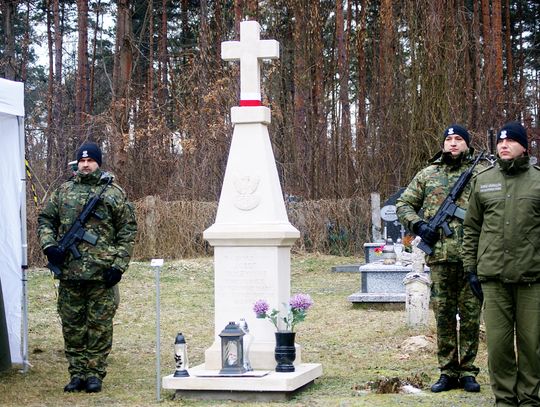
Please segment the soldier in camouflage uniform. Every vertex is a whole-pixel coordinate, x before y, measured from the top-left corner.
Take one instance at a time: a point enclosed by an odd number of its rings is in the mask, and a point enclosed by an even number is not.
[[[527,130],[518,122],[511,122],[504,125],[498,133],[497,144],[498,159],[496,165],[478,174],[473,181],[468,211],[464,223],[464,237],[463,262],[472,286],[478,285],[477,290],[485,296],[484,314],[486,331],[490,380],[497,406],[540,406],[540,167],[529,165]]]
[[[69,392],[85,390],[90,393],[101,391],[102,381],[106,374],[106,360],[111,350],[113,333],[113,319],[118,305],[116,300],[117,284],[128,267],[134,244],[137,229],[133,206],[127,199],[125,192],[115,182],[109,182],[113,176],[101,170],[102,154],[98,146],[92,142],[81,145],[77,153],[78,170],[75,176],[55,190],[38,218],[38,232],[42,248],[50,263],[60,268],[61,272],[57,305],[62,324],[66,355],[69,365],[70,381],[63,390]],[[92,216],[83,228],[99,238],[94,246],[82,240],[77,247],[82,256],[76,260],[70,252],[64,253],[58,246],[58,241],[68,230],[90,197],[99,193],[108,183],[94,212],[96,216]]]
[[[481,303],[474,295],[465,277],[461,256],[463,233],[462,219],[454,218],[449,223],[452,234],[446,238],[442,230],[432,230],[426,222],[433,217],[461,174],[472,166],[473,149],[469,147],[470,137],[466,129],[458,125],[452,125],[444,131],[443,150],[435,156],[430,165],[417,174],[397,201],[396,205],[398,218],[403,225],[418,235],[433,248],[433,253],[425,260],[430,267],[432,283],[431,297],[437,325],[438,361],[441,374],[439,379],[431,388],[432,392],[439,392],[461,387],[470,392],[480,392],[480,387],[475,378],[479,370],[474,364],[479,342],[479,330]],[[465,210],[470,191],[470,183],[462,193],[457,202],[458,206]],[[460,317],[459,339],[457,329],[456,314]],[[423,220],[417,213],[423,208]]]

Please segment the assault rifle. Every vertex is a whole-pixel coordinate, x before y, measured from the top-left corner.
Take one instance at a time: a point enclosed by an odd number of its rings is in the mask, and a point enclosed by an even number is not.
[[[59,242],[58,247],[66,255],[69,249],[74,259],[80,258],[81,254],[78,249],[77,246],[79,242],[84,241],[94,246],[95,246],[99,237],[85,230],[84,225],[92,215],[101,220],[102,218],[94,212],[97,205],[101,200],[101,197],[105,190],[112,182],[112,177],[108,176],[106,184],[97,195],[92,196],[83,208],[81,212],[77,217],[68,230],[62,237]],[[61,271],[59,267],[49,262],[47,266],[58,278],[61,274]]]
[[[455,203],[469,182],[473,175],[473,170],[485,153],[481,152],[475,160],[469,169],[462,173],[439,208],[434,216],[429,220],[428,225],[432,230],[437,230],[439,227],[443,229],[445,236],[449,236],[453,233],[448,224],[452,217],[456,217],[463,220],[466,212]],[[418,245],[419,248],[429,255],[433,254],[433,248],[422,240]]]

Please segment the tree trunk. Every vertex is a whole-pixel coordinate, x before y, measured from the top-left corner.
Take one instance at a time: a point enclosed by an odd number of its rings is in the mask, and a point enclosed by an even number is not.
[[[243,15],[243,10],[244,0],[234,0],[234,8],[235,34],[236,32],[235,38],[238,39],[240,34],[240,22],[242,21]]]
[[[126,144],[129,137],[129,125],[128,120],[130,107],[129,92],[132,72],[133,56],[133,37],[132,20],[130,8],[130,0],[117,0],[118,17],[116,31],[116,40],[115,65],[113,71],[113,103],[112,110],[116,129],[116,133],[111,141],[112,151],[112,163],[113,167],[117,173],[122,172],[127,160]]]
[[[3,16],[4,46],[4,51],[2,61],[4,75],[5,79],[12,80],[16,80],[16,73],[15,44],[14,21],[18,0],[3,0],[1,3],[1,9]]]
[[[47,137],[47,155],[46,168],[50,171],[53,163],[54,139],[54,123],[53,118],[54,90],[54,54],[52,30],[51,5],[51,0],[46,1],[46,16],[47,34],[48,56],[49,63],[48,70],[47,120],[47,129],[46,133]]]
[[[75,125],[78,130],[77,133],[80,138],[85,139],[87,136],[84,131],[84,124],[88,110],[89,97],[88,86],[89,81],[88,70],[88,0],[77,0],[78,22],[78,47],[77,70],[75,113]],[[79,142],[84,140],[79,139]]]
[[[257,21],[258,19],[258,0],[246,0],[247,2],[247,16],[249,20],[253,20]]]
[[[293,148],[296,165],[295,172],[296,172],[294,189],[296,193],[308,196],[308,183],[306,178],[307,172],[307,164],[310,158],[308,152],[307,127],[307,114],[306,110],[307,94],[309,87],[309,80],[306,76],[308,72],[306,65],[308,58],[306,38],[307,26],[304,3],[305,2],[301,0],[294,1],[294,25],[293,38],[294,44],[293,81],[294,91],[293,106],[294,110],[293,117],[293,133],[294,135]]]
[[[504,13],[505,17],[505,39],[506,61],[506,67],[507,85],[506,96],[507,104],[506,109],[509,113],[509,117],[516,117],[516,104],[517,96],[514,92],[514,68],[511,39],[512,25],[510,17],[510,1],[506,0]]]
[[[482,47],[481,43],[480,26],[480,10],[478,1],[473,1],[473,18],[471,22],[473,41],[471,52],[473,56],[474,72],[473,93],[472,91],[470,102],[473,108],[471,118],[471,123],[476,123],[482,114],[482,107],[485,96],[485,87],[482,83],[482,72],[481,51]]]
[[[491,27],[493,35],[493,47],[494,69],[493,73],[494,77],[493,83],[495,100],[493,100],[494,106],[493,106],[495,114],[493,118],[495,119],[497,123],[501,123],[505,119],[502,117],[504,109],[504,97],[503,74],[503,52],[502,48],[503,44],[502,37],[502,11],[501,0],[492,0],[492,22]]]
[[[366,19],[367,13],[367,0],[361,0],[359,3],[358,0],[356,2],[357,29],[356,48],[357,52],[358,78],[357,108],[356,131],[356,141],[357,163],[361,162],[364,149],[366,145],[366,78],[365,43],[367,35],[367,23]]]
[[[323,16],[321,16],[321,7],[318,1],[311,6],[311,17],[308,21],[312,46],[312,71],[313,69],[312,80],[313,84],[312,91],[312,111],[310,115],[310,120],[313,124],[310,127],[310,131],[314,136],[312,139],[312,155],[310,164],[311,180],[311,192],[310,199],[316,199],[322,195],[327,184],[327,128],[325,102],[324,87],[324,59],[323,28]]]
[[[95,69],[97,58],[97,43],[98,33],[101,29],[100,23],[101,11],[101,0],[99,0],[95,5],[95,19],[94,34],[92,42],[92,62],[90,67],[89,82],[89,94],[88,113],[93,113],[94,107],[94,93],[95,73]]]
[[[24,32],[24,38],[22,48],[22,52],[20,72],[20,77],[22,82],[27,82],[27,74],[28,62],[30,39],[30,11],[31,7],[30,0],[27,0],[26,4],[26,8],[25,23],[26,28]]]
[[[148,0],[147,9],[148,7],[147,16],[149,20],[148,25],[148,60],[146,76],[146,88],[145,93],[146,97],[147,113],[152,117],[154,113],[154,17],[153,13],[154,9],[153,0]]]
[[[63,99],[63,87],[62,83],[63,75],[63,20],[63,6],[60,8],[59,0],[53,0],[54,39],[54,62],[55,66],[54,79],[53,117],[53,127],[55,143],[54,148],[59,161],[63,165],[67,159],[68,143],[63,131],[62,109]],[[58,166],[54,170],[59,171]]]
[[[345,28],[343,18],[343,10],[335,14],[341,14],[342,23],[340,29],[343,31],[337,35],[338,41],[338,62],[339,84],[339,97],[341,109],[340,130],[340,137],[342,142],[338,167],[342,170],[343,175],[341,188],[343,196],[349,197],[351,191],[354,187],[354,173],[352,157],[352,145],[351,122],[349,92],[349,34],[351,30],[351,23],[352,17],[350,0],[347,0],[347,28]]]
[[[494,46],[494,36],[492,24],[491,13],[490,0],[481,0],[482,22],[483,51],[484,61],[484,79],[485,77],[484,108],[485,112],[484,117],[488,123],[494,123],[494,119],[496,114],[495,108],[496,104],[495,81],[495,69]]]
[[[159,97],[158,95],[160,108],[164,108],[167,102],[168,94],[168,63],[167,40],[168,33],[167,26],[168,21],[167,14],[167,0],[162,0],[161,17],[161,21],[158,41],[159,41],[158,57],[160,70]]]

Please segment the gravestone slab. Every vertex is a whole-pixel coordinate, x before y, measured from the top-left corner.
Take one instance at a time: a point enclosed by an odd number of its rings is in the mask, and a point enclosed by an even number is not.
[[[400,188],[397,192],[390,196],[383,204],[381,211],[381,217],[383,221],[383,226],[387,237],[392,238],[393,241],[396,242],[398,238],[403,238],[405,231],[404,227],[401,225],[397,219],[396,208],[396,204],[397,200],[401,195],[405,188]]]

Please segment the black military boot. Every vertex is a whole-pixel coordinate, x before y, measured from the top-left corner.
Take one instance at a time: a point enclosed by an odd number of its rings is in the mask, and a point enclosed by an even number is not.
[[[439,379],[436,383],[431,386],[431,391],[434,392],[441,392],[451,390],[457,388],[459,383],[458,382],[457,378],[452,378],[445,374],[441,374],[440,378]]]
[[[466,392],[480,392],[480,386],[477,382],[474,376],[465,376],[460,378],[460,381],[461,385]]]
[[[82,390],[86,388],[86,384],[85,380],[78,377],[72,377],[70,381],[64,388],[64,392],[77,392]]]
[[[86,386],[86,392],[89,393],[96,393],[101,391],[102,389],[102,382],[99,378],[92,376],[87,379]]]

